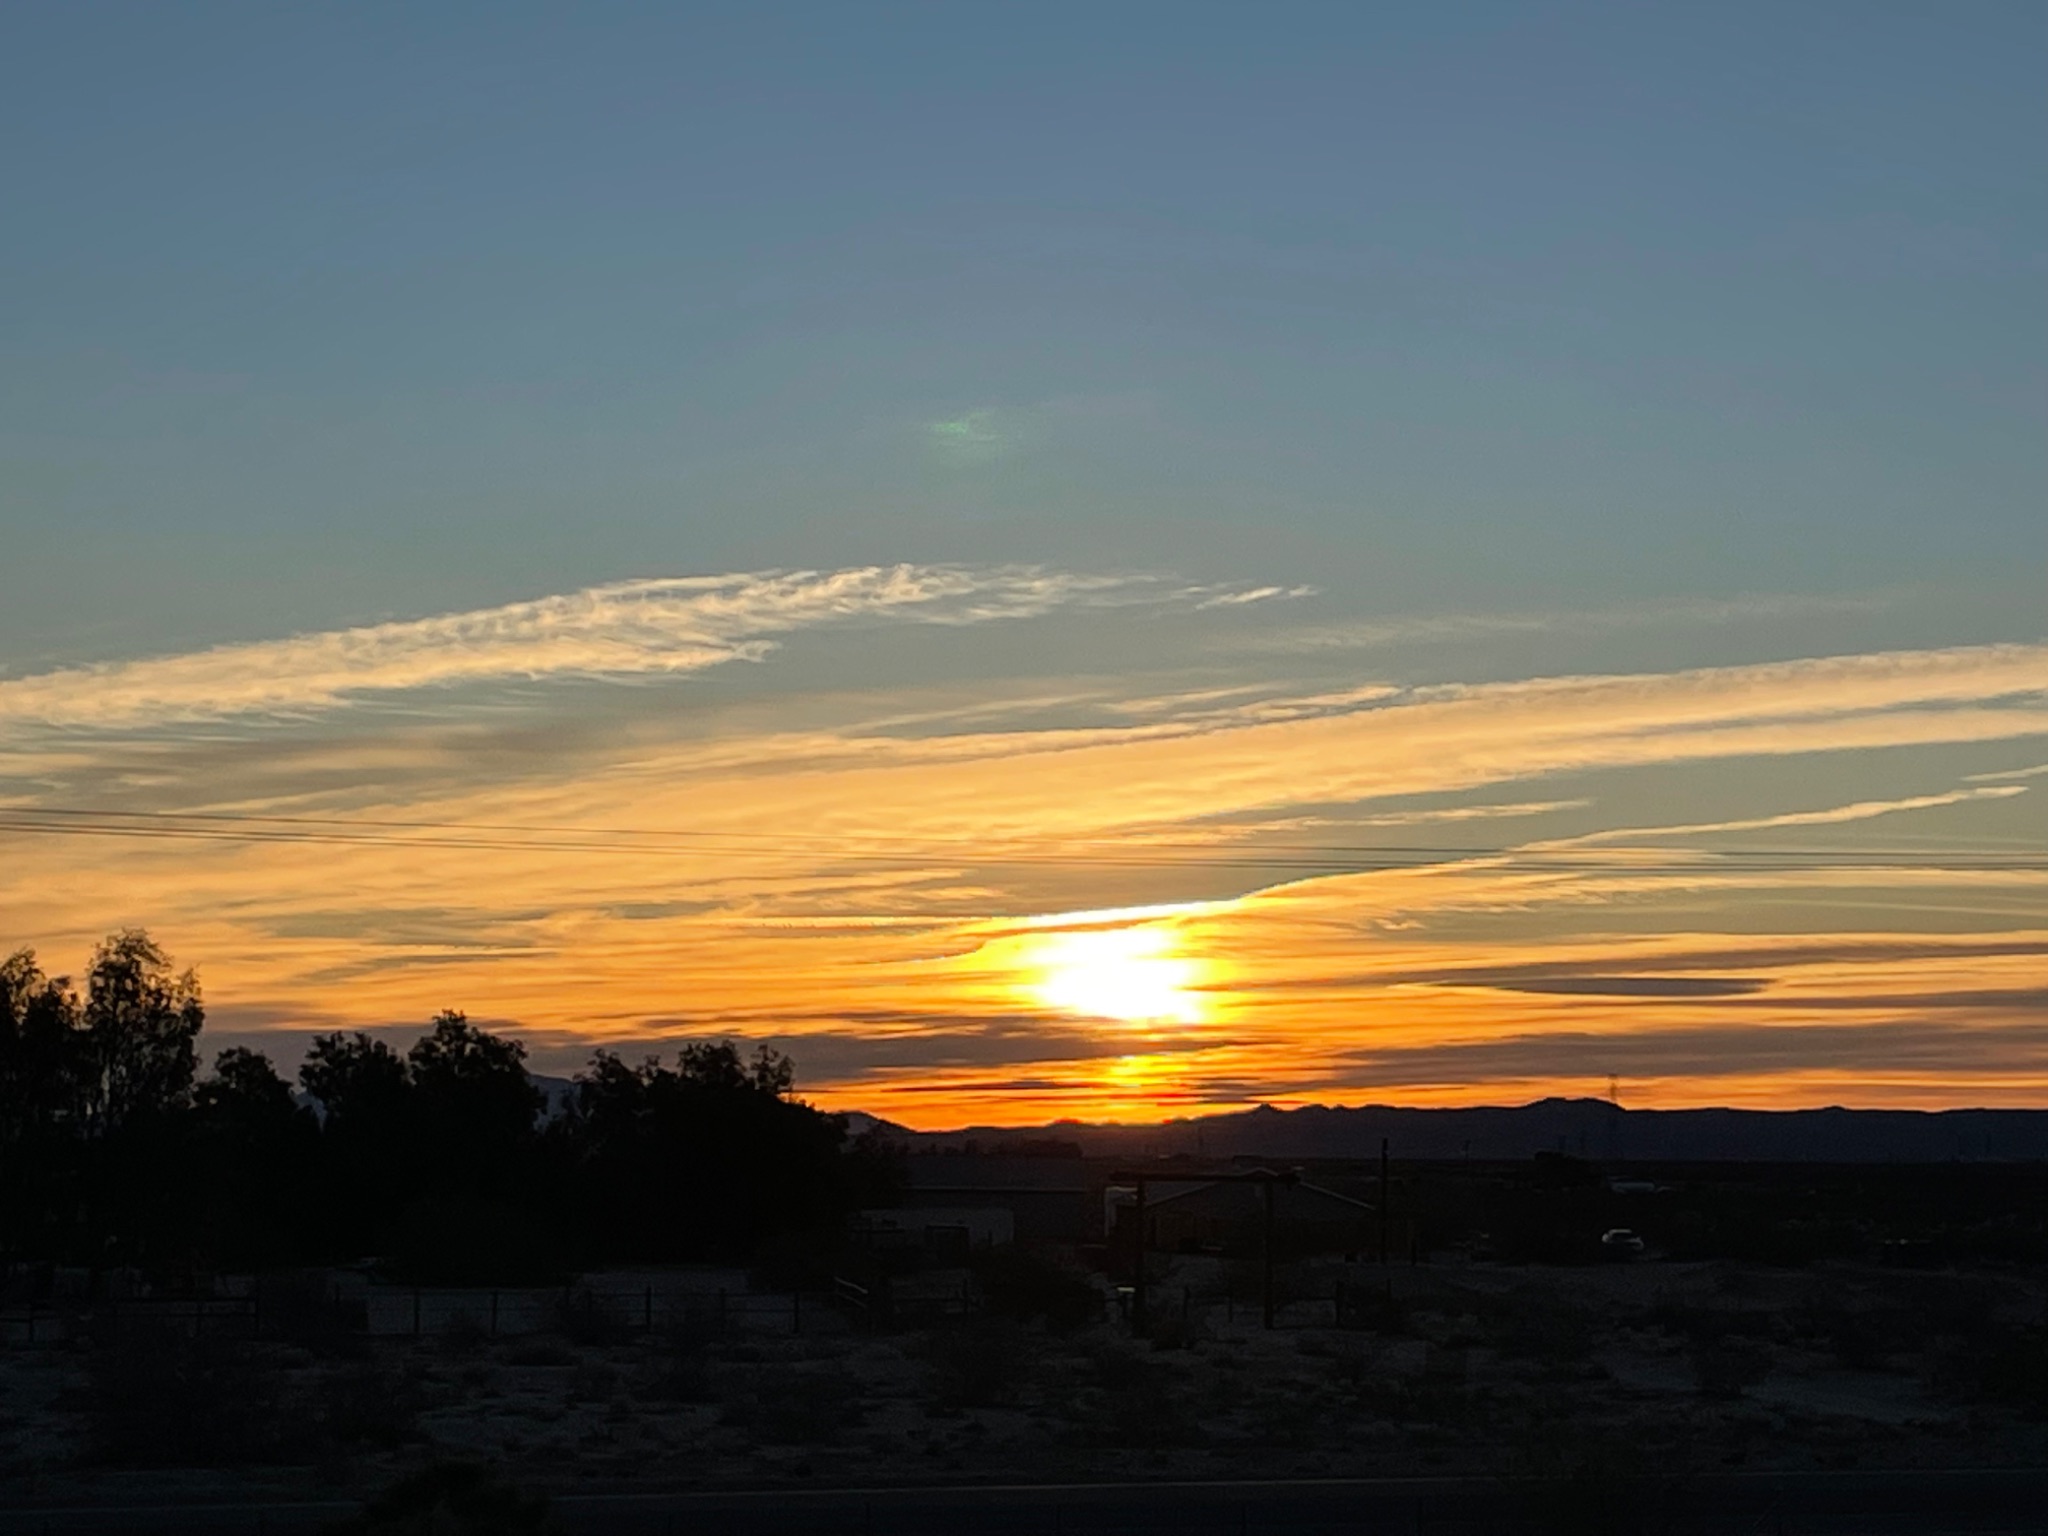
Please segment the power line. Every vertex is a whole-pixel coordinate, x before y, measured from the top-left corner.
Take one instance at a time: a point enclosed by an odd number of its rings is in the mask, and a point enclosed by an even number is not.
[[[1322,873],[1379,872],[1479,863],[1493,870],[1629,874],[1833,871],[2048,872],[2048,851],[1885,849],[1690,849],[1662,858],[1563,847],[1321,844],[1284,843],[1258,848],[1229,848],[1210,843],[1060,837],[1027,844],[1023,839],[918,837],[892,833],[788,835],[679,828],[623,828],[220,813],[103,811],[66,807],[0,812],[0,832],[36,835],[538,853],[821,857],[840,862],[893,865],[950,862],[1144,869],[1214,868]]]

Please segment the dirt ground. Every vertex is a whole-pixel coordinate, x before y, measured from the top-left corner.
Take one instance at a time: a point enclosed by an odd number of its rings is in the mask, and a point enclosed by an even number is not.
[[[2048,1388],[2040,1377],[2044,1284],[2036,1272],[1922,1273],[1844,1264],[1778,1269],[1721,1263],[1555,1267],[1300,1268],[1283,1277],[1293,1299],[1269,1332],[1237,1275],[1208,1260],[1160,1260],[1154,1275],[1153,1325],[1140,1337],[1116,1320],[1070,1331],[985,1316],[875,1334],[813,1312],[802,1338],[779,1332],[478,1336],[244,1344],[214,1340],[12,1350],[0,1355],[0,1502],[148,1501],[173,1497],[352,1496],[435,1458],[485,1460],[544,1490],[889,1485],[955,1481],[1548,1473],[1595,1464],[1667,1476],[1732,1469],[2035,1465],[2048,1461]],[[1335,1328],[1328,1298],[1341,1281],[1367,1301]]]

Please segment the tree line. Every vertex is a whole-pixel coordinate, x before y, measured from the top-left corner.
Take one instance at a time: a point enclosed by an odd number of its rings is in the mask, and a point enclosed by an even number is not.
[[[456,1283],[542,1281],[587,1266],[633,1262],[803,1260],[832,1246],[850,1210],[888,1198],[893,1171],[887,1154],[795,1096],[792,1061],[763,1046],[750,1059],[724,1040],[685,1043],[670,1063],[598,1051],[553,1113],[526,1069],[524,1045],[443,1011],[406,1051],[359,1031],[316,1037],[292,1085],[265,1054],[238,1046],[217,1052],[209,1075],[198,1070],[204,1012],[199,983],[142,930],[123,930],[97,945],[80,985],[45,972],[26,948],[0,962],[0,1259],[105,1267],[134,1265],[164,1276],[375,1259],[395,1278]]]

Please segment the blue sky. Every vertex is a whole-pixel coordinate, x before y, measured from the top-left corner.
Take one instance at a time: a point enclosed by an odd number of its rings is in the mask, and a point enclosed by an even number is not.
[[[0,801],[10,806],[483,816],[500,796],[577,826],[629,821],[636,804],[592,789],[639,761],[804,763],[806,775],[910,737],[932,754],[1064,748],[1072,731],[1215,732],[1589,675],[1640,677],[1645,698],[1712,692],[1723,727],[1761,730],[1731,699],[1799,696],[1839,734],[1622,751],[1612,701],[1584,705],[1584,748],[1470,760],[1440,793],[1493,796],[1545,837],[1768,821],[1884,806],[1872,836],[2010,848],[2039,843],[2037,697],[2048,586],[2048,13],[2039,5],[1181,5],[11,5],[0,19],[0,548]],[[74,839],[41,876],[102,893],[50,909],[26,873],[0,888],[0,941],[65,946],[132,919],[214,947],[224,995],[256,1029],[303,1016],[338,961],[265,948],[241,904],[138,878],[117,845]],[[2048,930],[2036,886],[1984,898],[1886,893],[1606,906],[1602,932]],[[1352,815],[1386,831],[1423,806],[1416,780],[1334,780],[1299,801],[1217,766],[1214,793],[1147,807],[1170,822]],[[945,918],[1252,895],[1246,878],[943,882]],[[1514,933],[1429,901],[1414,922],[1524,955],[1563,931],[1532,915]],[[435,936],[461,925],[452,885],[389,900]],[[520,910],[618,909],[570,881]],[[393,922],[356,905],[333,934],[374,947]],[[604,1028],[660,1032],[643,986]],[[937,779],[910,796],[861,781],[877,807],[946,801]],[[503,1019],[530,1023],[533,979],[504,987]],[[262,872],[260,901],[300,902],[283,867]],[[761,911],[762,890],[672,899]],[[1627,731],[1693,731],[1660,703]],[[749,572],[851,572],[787,585]],[[1110,813],[1089,835],[1140,835]]]
[[[0,619],[7,656],[106,653],[502,601],[630,574],[931,557],[1339,573],[1376,601],[1419,606],[1681,593],[1986,584],[2011,616],[2014,569],[2044,569],[2044,18],[2038,5],[1856,6],[11,7],[0,72],[11,225],[0,270],[0,517],[40,573]],[[978,444],[934,440],[942,421],[980,423]]]

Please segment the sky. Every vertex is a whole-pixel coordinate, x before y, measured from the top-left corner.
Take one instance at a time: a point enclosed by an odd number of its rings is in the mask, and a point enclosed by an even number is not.
[[[921,1126],[1156,1119],[1255,1103],[1500,1103],[1613,1090],[1626,1104],[2048,1105],[2048,20],[2039,4],[1795,5],[12,5],[0,17],[0,944],[75,974],[100,935],[140,924],[201,975],[212,1044],[258,1043],[289,1066],[315,1031],[413,1032],[444,1007],[520,1035],[543,1071],[716,1035],[789,1050],[807,1097]]]

